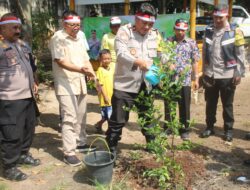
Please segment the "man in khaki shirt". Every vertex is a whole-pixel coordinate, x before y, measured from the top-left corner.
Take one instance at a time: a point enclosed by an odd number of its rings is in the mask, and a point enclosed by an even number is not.
[[[85,76],[94,78],[95,75],[91,65],[89,59],[83,40],[77,34],[80,29],[80,18],[75,11],[66,11],[63,16],[63,29],[56,32],[51,39],[49,46],[52,55],[53,65],[53,71],[55,90],[62,114],[62,137],[63,143],[64,161],[70,165],[77,166],[81,164],[81,161],[76,157],[75,152],[78,151],[89,151],[90,149],[86,142],[86,101],[87,88],[86,87]]]

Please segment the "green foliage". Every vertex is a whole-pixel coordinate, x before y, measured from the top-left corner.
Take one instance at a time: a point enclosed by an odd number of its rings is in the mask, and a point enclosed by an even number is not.
[[[33,53],[37,59],[37,67],[38,67],[37,71],[39,82],[44,82],[48,84],[51,84],[53,80],[51,71],[47,71],[44,66],[46,58],[44,57],[48,56],[48,54],[44,54],[44,52],[48,52],[48,42],[50,38],[53,34],[53,32],[58,25],[58,21],[56,17],[55,17],[49,12],[36,12],[32,14],[32,47]]]
[[[154,179],[158,180],[159,188],[163,190],[168,189],[175,189],[179,185],[178,189],[183,185],[177,183],[181,181],[176,182],[174,181],[176,176],[180,179],[184,175],[182,171],[181,166],[175,162],[175,151],[177,150],[174,145],[174,141],[175,135],[179,135],[179,130],[183,127],[178,118],[176,112],[177,101],[180,97],[179,93],[182,87],[183,81],[185,77],[185,74],[189,71],[190,67],[184,69],[181,73],[177,73],[173,67],[175,63],[175,59],[176,53],[175,54],[176,42],[163,42],[161,45],[163,49],[162,53],[165,60],[157,58],[154,59],[154,64],[160,68],[157,74],[161,81],[159,85],[152,90],[149,94],[145,94],[145,92],[141,92],[136,100],[136,104],[142,106],[146,108],[141,114],[136,106],[132,107],[132,110],[138,113],[138,122],[143,129],[147,131],[147,133],[152,135],[156,137],[155,140],[147,144],[147,149],[148,149],[155,153],[156,159],[157,162],[161,163],[161,167],[148,170],[144,172],[144,177],[154,178]],[[159,97],[165,101],[166,101],[170,109],[170,120],[164,122],[168,128],[172,130],[174,134],[171,139],[170,144],[163,129],[160,123],[160,118],[162,117],[162,113],[159,106],[155,106],[153,104],[155,96]],[[192,143],[188,141],[183,143],[184,144],[178,148],[184,150],[194,147]],[[149,128],[145,127],[149,124],[154,127]]]
[[[92,90],[95,89],[95,81],[91,80],[88,80],[87,83],[87,88],[88,90]]]
[[[177,150],[190,150],[197,147],[198,145],[190,141],[184,141],[184,142],[176,147]]]
[[[46,71],[45,68],[44,64],[42,63],[38,60],[37,65],[37,73],[39,82],[41,82],[47,84],[51,84],[53,80],[53,78],[52,71]]]
[[[134,160],[138,160],[143,157],[141,153],[137,151],[130,151],[129,154],[131,159]]]
[[[131,188],[127,186],[126,182],[125,182],[127,174],[126,176],[125,174],[125,177],[117,182],[113,182],[112,180],[111,184],[106,184],[108,185],[101,184],[96,181],[95,181],[94,185],[95,183],[95,189],[98,190],[130,190]]]
[[[32,36],[33,34],[32,43],[32,47],[34,52],[39,52],[45,49],[47,49],[48,41],[51,35],[53,35],[53,31],[56,26],[58,26],[58,22],[56,18],[52,16],[52,14],[48,12],[38,12],[33,14],[32,15]]]

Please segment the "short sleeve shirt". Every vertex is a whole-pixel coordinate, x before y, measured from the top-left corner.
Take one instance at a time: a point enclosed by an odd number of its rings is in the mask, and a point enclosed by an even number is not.
[[[185,69],[189,69],[188,70],[185,75],[184,81],[183,82],[183,86],[190,86],[191,84],[191,80],[192,64],[193,64],[199,61],[200,57],[200,55],[198,47],[195,41],[189,38],[185,37],[184,40],[178,43],[177,42],[176,51],[176,72],[179,74],[185,71]],[[168,40],[172,41],[175,41],[175,37],[173,37]]]
[[[89,59],[84,42],[79,36],[74,39],[67,34],[64,30],[60,30],[54,34],[50,41],[49,48],[51,51],[53,64],[52,65],[54,80],[55,89],[56,95],[73,95],[86,94],[87,92],[86,84],[85,79],[85,75],[77,72],[73,72],[62,68],[53,60],[57,59],[67,61],[71,63],[80,67],[84,66]]]

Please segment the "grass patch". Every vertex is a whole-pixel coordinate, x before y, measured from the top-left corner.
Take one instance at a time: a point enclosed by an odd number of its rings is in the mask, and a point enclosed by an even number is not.
[[[50,165],[44,168],[43,169],[42,171],[45,173],[49,173],[50,172],[55,168],[54,165]]]
[[[49,190],[64,190],[69,186],[66,182],[62,182],[58,184],[54,187]]]

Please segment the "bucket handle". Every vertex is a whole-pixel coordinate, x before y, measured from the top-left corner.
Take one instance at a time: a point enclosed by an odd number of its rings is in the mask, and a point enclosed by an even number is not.
[[[103,142],[104,142],[105,146],[110,154],[110,159],[111,157],[111,152],[109,147],[105,139],[101,136],[98,136],[91,142],[89,151],[86,153],[89,154],[92,146],[97,140],[99,140]]]

